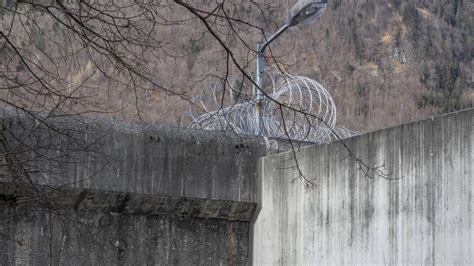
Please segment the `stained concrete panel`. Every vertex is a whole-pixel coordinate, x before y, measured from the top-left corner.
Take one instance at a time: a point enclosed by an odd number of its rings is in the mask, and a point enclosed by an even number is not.
[[[246,265],[248,261],[248,223],[215,219],[203,219],[187,218],[170,215],[127,215],[118,213],[87,211],[58,211],[37,208],[33,210],[0,205],[0,214],[2,220],[0,224],[0,232],[5,235],[0,236],[0,265],[7,265]]]
[[[82,117],[48,118],[44,124],[31,117],[22,117],[15,114],[0,113],[5,131],[5,138],[15,156],[22,161],[22,165],[30,175],[34,182],[55,187],[64,186],[110,191],[155,194],[166,196],[252,202],[255,196],[257,175],[256,171],[258,158],[264,156],[267,151],[265,141],[261,138],[240,137],[231,132],[214,132],[126,122],[107,119],[93,119]]]
[[[464,111],[366,134],[344,141],[352,152],[365,163],[388,174],[388,179],[376,174],[366,175],[359,169],[361,165],[349,158],[347,149],[340,143],[308,147],[297,152],[298,162],[307,178],[316,178],[316,187],[307,190],[300,180],[292,182],[299,174],[290,167],[294,165],[291,152],[268,156],[261,160],[262,182],[261,209],[253,228],[253,264],[258,265],[299,265],[386,264],[390,265],[409,264],[453,264],[474,265],[473,179],[474,149],[474,108]]]
[[[265,140],[239,137],[230,132],[213,132],[129,123],[120,121],[69,116],[65,118],[21,115],[0,109],[2,135],[0,177],[0,264],[15,265],[244,265],[249,263],[249,221],[255,209],[257,198],[257,160],[267,152]]]

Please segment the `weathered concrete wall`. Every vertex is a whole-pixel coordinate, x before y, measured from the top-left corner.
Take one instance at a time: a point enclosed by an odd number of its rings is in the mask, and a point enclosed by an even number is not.
[[[258,158],[267,154],[263,139],[240,138],[232,133],[218,133],[206,131],[182,129],[149,125],[144,126],[120,121],[84,119],[80,121],[63,120],[59,127],[64,130],[73,131],[76,139],[83,140],[90,145],[89,150],[95,152],[94,156],[85,157],[86,161],[67,166],[68,174],[60,176],[62,182],[76,187],[98,189],[112,191],[123,191],[164,195],[177,197],[200,198],[252,202],[254,193]],[[54,170],[41,167],[44,172],[55,172]],[[65,143],[72,141],[66,138]]]
[[[65,210],[60,212],[42,209],[25,209],[0,205],[0,215],[3,219],[0,223],[0,232],[5,235],[0,235],[0,265],[7,265],[246,265],[248,261],[248,223],[218,219],[197,219],[193,218],[162,215],[123,215],[119,213]]]
[[[473,210],[474,174],[474,108],[428,120],[370,133],[347,140],[347,144],[354,153],[371,166],[380,166],[396,180],[388,180],[377,176],[370,178],[359,171],[356,162],[347,158],[348,153],[340,143],[309,147],[298,152],[299,163],[307,177],[315,177],[318,181],[314,189],[306,190],[300,182],[291,182],[298,174],[287,167],[293,164],[290,153],[269,156],[261,159],[262,193],[261,211],[254,226],[253,261],[255,265],[269,264],[274,265],[328,264],[332,265],[353,264],[459,264],[474,265],[474,214]]]
[[[219,133],[126,123],[119,121],[99,119],[95,120],[82,117],[52,118],[42,121],[40,116],[34,118],[7,112],[1,116],[0,213],[0,264],[113,265],[177,264],[182,265],[243,265],[249,262],[249,223],[256,206],[258,158],[266,154],[266,145],[263,139],[240,138],[231,133]]]
[[[163,195],[174,197],[199,198],[245,202],[255,202],[256,172],[258,158],[266,154],[266,145],[264,139],[246,138],[239,137],[232,133],[221,133],[137,124],[105,119],[90,119],[82,117],[74,117],[47,119],[47,126],[30,119],[4,114],[2,118],[2,127],[7,129],[3,134],[10,147],[9,153],[15,153],[17,158],[36,183],[53,186],[67,185],[71,187],[123,192],[130,192]],[[0,171],[12,171],[2,165]],[[1,179],[7,177],[6,173]]]

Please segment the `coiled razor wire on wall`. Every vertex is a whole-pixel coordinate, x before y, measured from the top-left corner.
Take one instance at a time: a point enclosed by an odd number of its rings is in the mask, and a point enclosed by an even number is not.
[[[272,138],[289,138],[293,140],[321,143],[326,143],[339,138],[343,139],[359,133],[336,125],[336,109],[334,101],[328,91],[316,81],[306,77],[283,74],[267,74],[269,78],[266,92],[271,98],[265,97],[262,103],[262,135]],[[188,115],[190,119],[189,127],[198,129],[224,131],[231,130],[238,134],[253,135],[258,130],[255,115],[255,101],[253,97],[251,82],[243,82],[237,78],[224,80],[219,79],[208,81],[194,100],[195,105],[190,108]]]

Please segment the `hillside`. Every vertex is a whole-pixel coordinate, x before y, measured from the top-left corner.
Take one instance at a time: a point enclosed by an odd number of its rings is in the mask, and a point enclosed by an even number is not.
[[[385,127],[419,119],[433,114],[453,111],[472,105],[474,98],[473,71],[474,36],[473,32],[474,22],[474,3],[470,1],[395,1],[331,1],[329,10],[318,25],[306,30],[316,37],[309,40],[313,51],[308,51],[304,61],[309,67],[304,67],[302,62],[295,71],[317,79],[330,88],[338,107],[340,118],[345,120],[347,125],[362,131]]]
[[[360,131],[370,131],[472,106],[474,102],[473,68],[474,40],[474,2],[462,0],[406,0],[361,0],[329,0],[328,8],[321,19],[312,25],[301,25],[289,30],[272,44],[267,54],[267,64],[271,70],[282,69],[296,75],[306,76],[315,79],[330,91],[336,103],[338,111],[338,124]],[[155,25],[162,47],[156,51],[148,51],[143,60],[156,84],[176,92],[185,93],[185,97],[191,97],[208,84],[209,77],[224,75],[226,68],[226,53],[201,22],[187,10],[171,1],[159,1],[160,21]],[[103,115],[129,120],[141,119],[153,123],[179,124],[188,109],[189,103],[183,99],[152,89],[140,93],[119,89],[120,82],[104,83],[96,62],[80,51],[74,61],[61,65],[58,72],[70,86],[82,84],[86,89],[108,113]],[[219,34],[248,73],[254,75],[254,49],[256,42],[265,39],[257,27],[262,28],[267,37],[278,29],[284,22],[288,8],[295,2],[288,0],[274,0],[246,1],[234,0],[225,2],[219,14],[228,16],[258,27],[235,22],[235,29],[218,21],[209,20],[214,30]],[[29,39],[18,37],[17,44],[26,50],[33,48],[47,50],[52,54],[73,50],[73,40],[62,35],[57,23],[42,19],[44,12],[32,12],[26,15],[38,24],[10,24],[5,11],[0,10],[3,17],[2,30],[12,25],[14,30],[22,28],[30,33]],[[216,6],[216,2],[207,0],[192,4],[197,8],[211,12]],[[235,66],[231,66],[229,72],[234,76],[238,75]],[[48,61],[39,54],[33,61]],[[2,1],[2,5],[12,5],[12,1]],[[16,70],[23,71],[20,63]],[[136,109],[140,111],[139,118]]]
[[[306,76],[315,79],[329,89],[336,102],[338,110],[338,119],[343,125],[362,131],[366,131],[395,125],[441,113],[449,112],[471,106],[474,101],[473,68],[474,40],[474,1],[410,1],[341,0],[329,2],[328,8],[322,18],[315,25],[301,26],[291,29],[271,45],[272,53],[282,62],[289,64],[284,68],[293,74]],[[293,1],[272,1],[266,17],[260,25],[264,27],[267,36],[276,30],[285,16],[285,12]],[[190,71],[194,73],[212,61],[206,51],[212,49],[207,44],[202,46],[204,51],[194,51],[189,55],[190,61],[196,60]]]
[[[329,1],[329,7],[317,25],[299,27],[291,30],[273,44],[272,50],[275,55],[286,55],[281,60],[293,65],[286,67],[289,72],[314,78],[330,90],[337,104],[339,121],[344,125],[362,131],[372,130],[420,119],[431,115],[457,110],[472,105],[474,98],[473,72],[474,34],[474,2],[470,1],[347,1]],[[272,32],[279,23],[273,20],[267,32]],[[281,1],[281,11],[286,9],[287,1]],[[277,16],[268,16],[273,18],[283,16],[282,12]]]
[[[313,25],[304,25],[292,28],[271,45],[272,54],[277,58],[283,68],[293,74],[306,76],[317,80],[331,92],[338,108],[338,120],[341,125],[361,131],[367,131],[395,125],[428,117],[432,115],[458,110],[472,105],[474,101],[473,69],[474,39],[474,1],[427,1],[374,1],[339,0],[329,1],[328,8],[322,18]],[[184,61],[177,60],[171,73],[166,69],[159,70],[168,80],[178,84],[201,79],[204,74],[222,73],[225,55],[212,37],[206,34],[202,37],[186,28],[176,37],[183,43],[175,50],[187,52]],[[292,5],[293,0],[261,1],[265,17],[253,5],[238,3],[229,13],[263,27],[267,36],[276,31],[285,18],[287,9]],[[240,31],[249,43],[260,41],[262,37],[258,32]],[[178,120],[184,106],[177,109],[170,108],[165,111],[171,115],[164,119],[173,124],[171,116]],[[229,42],[230,46],[247,56],[248,48]],[[253,73],[254,61],[250,61],[248,68]],[[210,4],[202,3],[202,9],[209,9]],[[267,63],[276,69],[275,64],[269,59]]]

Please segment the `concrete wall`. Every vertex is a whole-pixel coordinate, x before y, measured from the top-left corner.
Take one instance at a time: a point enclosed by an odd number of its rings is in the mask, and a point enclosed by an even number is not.
[[[316,188],[306,190],[300,181],[290,182],[299,175],[290,168],[293,164],[290,152],[265,157],[261,160],[262,196],[260,213],[254,225],[253,261],[255,265],[348,264],[459,264],[474,265],[474,214],[473,210],[474,174],[474,108],[465,111],[366,134],[345,141],[356,155],[371,166],[379,166],[395,180],[387,180],[379,176],[367,177],[359,170],[356,162],[347,158],[348,151],[339,143],[304,148],[297,154],[301,168],[308,178],[317,178]]]
[[[35,118],[8,112],[2,115],[0,143],[2,157],[0,167],[0,264],[37,265],[116,265],[174,264],[183,265],[243,265],[249,262],[249,223],[256,206],[258,158],[266,154],[266,145],[263,139],[240,138],[230,133],[217,133],[126,123],[119,121],[78,117],[48,118],[44,123],[39,116]]]
[[[0,233],[0,265],[246,265],[248,261],[248,222],[230,221],[219,219],[197,219],[189,217],[163,215],[124,215],[119,213],[107,212],[64,210],[59,212],[43,209],[28,209],[0,206]]]
[[[11,144],[17,139],[22,139],[35,154],[21,154],[31,160],[26,166],[32,172],[38,171],[43,175],[37,178],[38,182],[55,186],[66,184],[79,188],[87,188],[111,191],[132,192],[165,195],[176,197],[199,198],[253,202],[254,200],[257,173],[256,172],[258,158],[267,154],[264,139],[241,138],[230,132],[224,133],[137,124],[105,119],[89,119],[81,117],[60,119],[51,119],[46,122],[53,126],[54,130],[45,127],[32,129],[37,123],[26,120],[21,121],[14,117],[3,122],[18,136],[8,139]],[[59,155],[68,157],[64,160],[45,160]]]
[[[110,191],[151,194],[164,196],[244,202],[255,202],[258,158],[265,155],[267,151],[265,141],[261,139],[239,137],[232,133],[221,133],[137,124],[105,119],[90,119],[82,117],[73,117],[48,119],[45,125],[32,119],[3,114],[2,127],[6,129],[4,135],[9,148],[7,153],[12,153],[36,184],[54,187],[63,186]],[[0,165],[0,181],[9,181],[13,170],[4,165]]]

